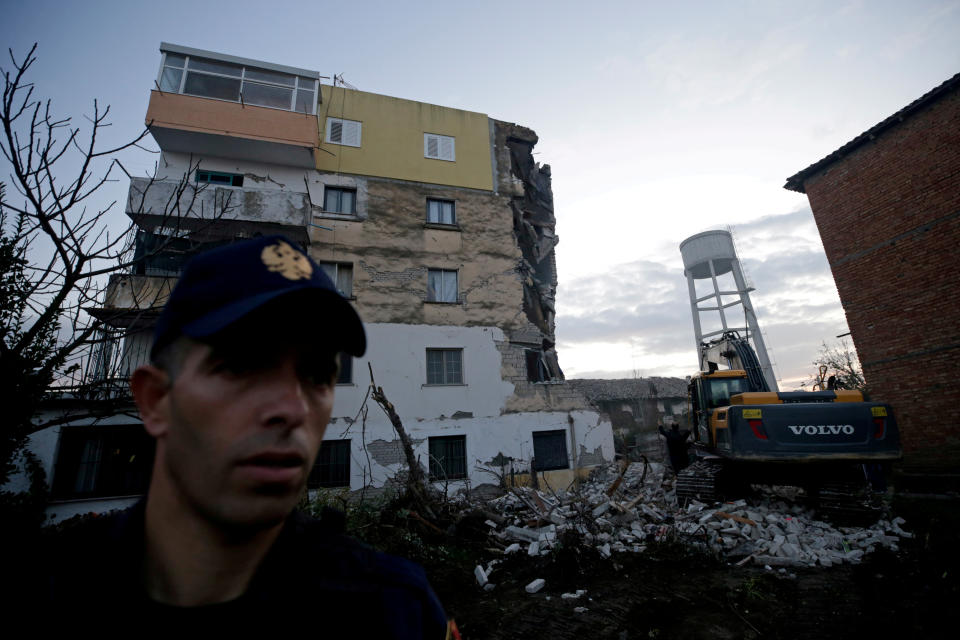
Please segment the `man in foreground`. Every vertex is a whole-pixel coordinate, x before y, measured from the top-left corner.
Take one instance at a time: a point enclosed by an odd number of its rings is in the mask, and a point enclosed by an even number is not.
[[[327,637],[444,638],[449,630],[443,611],[419,565],[371,551],[339,533],[326,520],[311,520],[294,511],[317,454],[332,411],[339,351],[361,357],[366,345],[362,322],[319,267],[290,241],[277,236],[239,242],[202,254],[189,263],[157,322],[150,364],[139,367],[130,382],[144,427],[157,443],[148,495],[138,506],[70,534],[52,559],[47,595],[52,604],[69,608],[149,612],[159,624],[208,616],[237,625],[269,615],[279,623],[302,625],[314,621]]]

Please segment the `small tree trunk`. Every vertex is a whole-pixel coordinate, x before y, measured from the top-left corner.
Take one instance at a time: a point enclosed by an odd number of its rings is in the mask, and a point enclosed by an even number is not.
[[[391,402],[387,399],[381,387],[376,386],[372,369],[372,365],[368,362],[371,381],[371,396],[383,410],[389,419],[400,440],[407,463],[409,471],[406,485],[408,489],[431,517],[435,517],[427,502],[424,474],[422,469],[415,457],[412,444],[399,416]]]

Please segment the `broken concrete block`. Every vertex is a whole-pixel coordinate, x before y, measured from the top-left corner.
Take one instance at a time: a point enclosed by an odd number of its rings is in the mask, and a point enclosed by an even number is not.
[[[757,564],[763,564],[768,570],[774,566],[799,566],[803,564],[798,560],[790,558],[777,557],[760,555],[754,557],[754,562]]]
[[[644,514],[654,519],[659,521],[664,519],[663,515],[653,508],[645,504],[641,504],[640,507]]]
[[[581,607],[576,607],[572,610],[576,613],[583,613],[589,610],[587,609],[589,608],[580,606]]]
[[[504,549],[504,554],[510,554],[519,551],[521,547],[519,543],[513,543]]]
[[[528,550],[528,555],[535,556],[539,554],[540,549],[540,545],[538,541],[534,541],[529,544]]]
[[[611,506],[609,501],[608,501],[601,504],[592,510],[593,517],[598,517],[603,514],[610,509]]]
[[[860,561],[864,554],[864,550],[853,550],[844,554],[844,560],[855,563]]]
[[[606,543],[597,548],[598,552],[605,558],[610,558],[611,556],[610,543]]]
[[[541,578],[538,578],[529,583],[525,588],[526,592],[531,594],[536,593],[543,588],[545,584],[545,580]]]
[[[489,582],[483,586],[484,590],[488,592],[493,590],[494,589],[496,585],[493,583],[489,583]]]
[[[475,568],[474,573],[477,581],[480,586],[483,587],[488,583],[487,575],[483,567],[478,564]]]
[[[505,529],[504,533],[508,536],[523,541],[534,542],[539,539],[539,533],[535,530],[513,526],[510,526]]]

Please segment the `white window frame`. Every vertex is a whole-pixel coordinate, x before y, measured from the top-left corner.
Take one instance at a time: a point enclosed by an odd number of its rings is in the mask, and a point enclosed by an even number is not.
[[[456,200],[428,197],[427,200],[427,222],[431,224],[438,224],[448,226],[457,226]],[[452,221],[448,223],[440,221],[435,221],[430,219],[431,211],[431,203],[439,203],[440,205],[449,204],[451,209],[451,215]],[[440,217],[442,218],[442,211]]]
[[[353,264],[349,262],[317,261],[318,265],[322,268],[329,266],[334,267],[334,275],[331,279],[340,294],[347,298],[353,298]],[[345,292],[339,288],[341,269],[344,273],[349,269],[350,277],[350,292]],[[330,275],[324,268],[324,272]]]
[[[362,143],[362,122],[345,119],[341,118],[327,117],[326,121],[325,142],[344,146],[361,147]],[[341,124],[341,133],[339,141],[332,139],[332,130],[334,122]],[[346,132],[351,128],[355,129],[356,143],[349,141],[344,141]]]
[[[432,302],[450,304],[454,304],[459,303],[459,272],[455,269],[428,268],[427,297],[427,302]],[[453,300],[443,299],[443,295],[445,290],[444,283],[445,279],[450,277],[450,273],[455,280],[455,295]],[[430,277],[432,273],[440,273],[441,285],[439,291],[435,291],[435,295],[431,296]]]
[[[431,347],[426,349],[426,355],[425,356],[427,369],[426,374],[427,379],[426,386],[464,386],[464,348],[433,348]],[[443,382],[430,382],[429,361],[429,352],[439,352],[443,354],[441,357]],[[446,353],[458,352],[460,357],[459,381],[449,381],[447,373],[447,362]]]
[[[358,190],[354,187],[337,186],[329,185],[324,185],[323,204],[323,212],[328,213],[346,216],[355,216],[357,211],[357,196]],[[352,205],[352,211],[335,211],[327,208],[327,202],[329,194],[334,191],[341,194],[340,200],[342,205],[342,194],[348,192],[353,194]]]
[[[265,67],[259,67],[254,64],[243,63],[233,60],[223,60],[209,52],[205,55],[193,55],[172,51],[163,51],[160,68],[157,78],[157,87],[162,87],[164,70],[168,68],[180,72],[180,81],[176,91],[169,89],[167,91],[200,98],[234,102],[241,102],[241,100],[233,100],[184,92],[188,73],[240,80],[240,96],[242,97],[244,83],[250,83],[291,90],[291,100],[288,108],[266,105],[252,105],[267,108],[271,108],[301,113],[315,114],[319,87],[319,80]],[[190,69],[190,59],[207,60],[217,63],[228,64],[240,67],[240,76],[218,73],[206,70]],[[247,78],[247,69],[254,71],[260,70],[275,74],[288,76],[294,80],[292,84],[277,83],[262,79]],[[311,102],[309,111],[296,111],[297,99],[300,92],[311,93]],[[167,63],[168,54],[183,58],[183,67],[178,67]]]
[[[424,158],[455,162],[456,158],[455,147],[455,137],[438,134],[424,133]],[[430,146],[431,140],[436,145],[436,154],[431,153]]]

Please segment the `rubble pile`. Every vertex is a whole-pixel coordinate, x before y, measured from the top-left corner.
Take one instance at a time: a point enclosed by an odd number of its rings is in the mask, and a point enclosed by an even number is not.
[[[769,567],[830,566],[846,563],[859,563],[865,555],[882,547],[897,552],[899,540],[913,536],[902,528],[903,518],[881,519],[869,528],[835,526],[814,518],[813,510],[775,495],[710,505],[695,501],[679,506],[673,486],[673,478],[660,463],[634,463],[620,470],[611,467],[596,473],[576,489],[539,491],[521,486],[485,504],[491,539],[504,554],[548,555],[558,547],[558,539],[573,532],[607,559],[616,553],[642,553],[650,542],[676,539],[716,553],[741,565],[750,562]],[[478,566],[478,581],[484,586],[496,560],[484,570]]]

